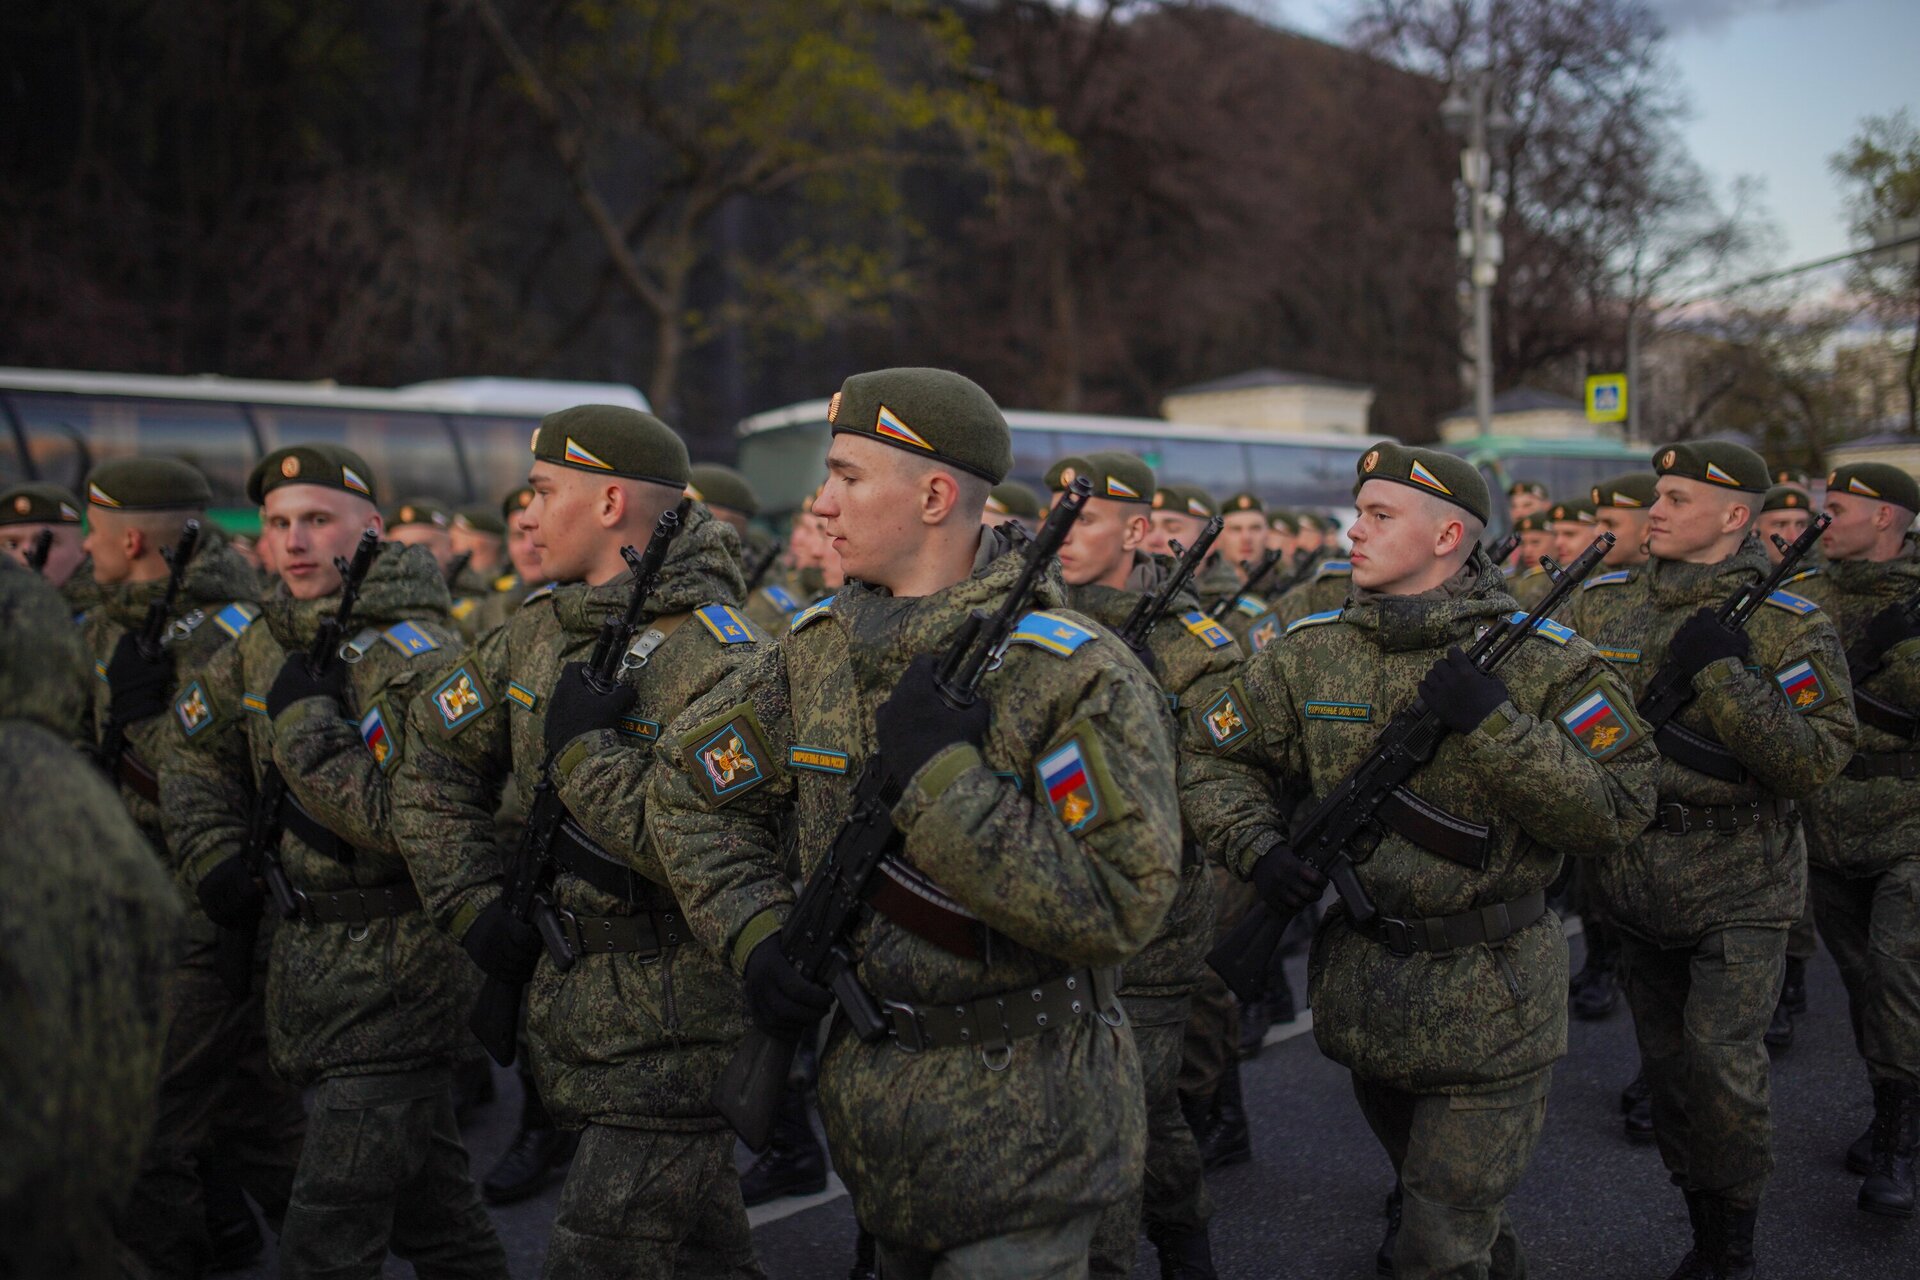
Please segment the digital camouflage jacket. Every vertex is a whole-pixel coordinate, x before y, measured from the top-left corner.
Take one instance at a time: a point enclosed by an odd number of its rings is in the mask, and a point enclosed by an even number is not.
[[[1523,641],[1498,672],[1510,699],[1470,733],[1444,736],[1433,760],[1413,775],[1407,790],[1461,819],[1488,826],[1482,870],[1442,856],[1389,829],[1357,863],[1358,878],[1382,914],[1399,918],[1448,916],[1521,898],[1550,884],[1567,854],[1607,861],[1647,824],[1653,808],[1653,747],[1620,682],[1585,640],[1548,623]],[[1515,606],[1498,571],[1476,550],[1469,564],[1446,586],[1416,597],[1385,597],[1361,590],[1342,613],[1308,615],[1247,663],[1239,680],[1215,702],[1186,708],[1183,745],[1197,757],[1185,780],[1186,811],[1203,841],[1245,879],[1265,851],[1286,838],[1294,805],[1318,800],[1364,759],[1384,724],[1412,702],[1419,681],[1453,644],[1465,648]],[[1502,943],[1400,957],[1350,928],[1338,903],[1325,916],[1313,947],[1309,995],[1321,1050],[1366,1079],[1415,1092],[1467,1093],[1503,1087],[1548,1067],[1565,1050],[1567,951],[1558,920],[1550,913]]]
[[[392,773],[412,748],[406,729],[408,705],[436,688],[432,677],[458,648],[444,580],[428,551],[384,543],[362,587],[346,643],[350,657],[345,707],[326,697],[303,698],[269,721],[264,702],[290,651],[308,648],[322,618],[335,613],[338,596],[296,602],[281,583],[265,598],[261,619],[189,678],[173,703],[174,742],[160,759],[163,823],[190,892],[209,869],[242,850],[258,783],[270,760],[279,766],[291,798],[354,850],[350,862],[335,859],[285,830],[278,848],[287,875],[296,890],[327,892],[414,882],[424,899],[432,898],[434,864],[409,860],[395,834]],[[404,1071],[448,1061],[462,1043],[480,975],[458,946],[418,910],[367,924],[273,922],[265,1007],[271,1064],[290,1083],[306,1084],[325,1077]]]
[[[1283,629],[1303,617],[1343,609],[1352,588],[1351,563],[1344,559],[1327,559],[1317,566],[1312,577],[1287,591],[1276,601],[1272,612]]]
[[[892,814],[905,842],[896,856],[992,930],[984,959],[963,958],[876,914],[851,939],[857,978],[878,1000],[953,1003],[1037,984],[1085,967],[1124,964],[1153,939],[1178,888],[1180,837],[1174,756],[1161,692],[1124,646],[1062,606],[1059,588],[1046,579],[1032,600],[1036,609],[980,687],[992,713],[983,751],[962,743],[940,753],[916,775]],[[752,948],[779,926],[795,896],[785,870],[783,831],[792,822],[802,871],[813,874],[848,814],[853,782],[875,747],[874,715],[914,655],[944,652],[973,608],[995,608],[1021,571],[1005,533],[985,529],[972,577],[924,598],[899,599],[857,584],[801,614],[778,646],[767,647],[678,719],[661,742],[649,798],[649,833],[696,931],[740,970]],[[866,1046],[837,1023],[822,1059],[819,1094],[828,1135],[861,1222],[883,1239],[932,1250],[1068,1220],[1137,1194],[1145,1134],[1140,1066],[1129,1034],[1088,1015],[1008,1045],[1004,1063],[962,1047],[907,1053],[890,1042]]]
[[[1854,737],[1850,686],[1837,634],[1817,604],[1783,590],[1756,609],[1747,627],[1752,649],[1746,665],[1730,658],[1709,665],[1692,680],[1696,696],[1674,719],[1688,729],[1717,737],[1753,775],[1744,783],[1716,779],[1662,757],[1657,777],[1660,802],[1697,806],[1745,804],[1764,798],[1805,799],[1836,775],[1851,753]],[[1594,882],[1612,922],[1657,944],[1686,944],[1725,926],[1787,926],[1801,915],[1807,870],[1789,826],[1769,824],[1724,835],[1703,829],[1677,835],[1662,828],[1645,832],[1625,853],[1598,866]],[[1632,570],[1596,575],[1575,596],[1570,625],[1595,645],[1638,699],[1666,659],[1671,636],[1683,622],[1703,607],[1718,608],[1740,585],[1760,582],[1769,568],[1757,539],[1750,537],[1732,557],[1711,566],[1655,559]],[[1787,682],[1797,687],[1793,700],[1784,692]]]
[[[665,560],[638,641],[657,631],[666,636],[627,677],[639,695],[622,731],[601,731],[564,745],[544,740],[545,701],[566,662],[587,661],[606,615],[623,613],[632,593],[631,572],[593,588],[579,582],[538,593],[442,677],[469,695],[456,705],[431,697],[415,705],[410,730],[416,749],[400,768],[397,823],[412,856],[436,868],[430,909],[458,937],[500,892],[495,814],[504,787],[530,798],[551,745],[569,747],[554,765],[561,801],[606,855],[659,883],[664,877],[642,842],[648,750],[664,724],[753,653],[756,635],[734,607],[742,590],[730,529],[696,506]],[[713,1081],[745,1027],[739,982],[726,965],[682,929],[680,943],[659,954],[605,953],[582,955],[565,975],[543,956],[527,994],[527,1032],[544,1102],[563,1124],[598,1123],[661,1129],[711,1129],[725,1126],[707,1102]],[[584,918],[631,914],[633,905],[563,871],[554,885],[554,906]],[[643,909],[677,910],[663,887]]]
[[[1231,599],[1233,603],[1221,623],[1244,650],[1247,642],[1247,635],[1255,620],[1268,613],[1270,606],[1261,596],[1243,591],[1240,575],[1222,553],[1216,552],[1208,556],[1190,584],[1197,597],[1200,609],[1210,611],[1221,599]]]

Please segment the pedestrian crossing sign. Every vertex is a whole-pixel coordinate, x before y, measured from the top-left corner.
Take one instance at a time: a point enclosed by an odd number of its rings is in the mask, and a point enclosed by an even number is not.
[[[1589,421],[1597,424],[1623,422],[1627,417],[1627,380],[1625,374],[1602,374],[1587,377],[1585,384],[1586,414]]]

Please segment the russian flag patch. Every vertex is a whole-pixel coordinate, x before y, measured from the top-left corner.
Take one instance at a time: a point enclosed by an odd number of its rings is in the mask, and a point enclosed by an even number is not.
[[[1791,705],[1798,711],[1804,713],[1823,705],[1829,695],[1816,669],[1810,660],[1804,659],[1777,672],[1775,677]]]
[[[1639,734],[1611,699],[1606,688],[1590,685],[1576,700],[1573,706],[1558,717],[1560,725],[1591,758],[1603,759],[1617,753],[1636,740]]]

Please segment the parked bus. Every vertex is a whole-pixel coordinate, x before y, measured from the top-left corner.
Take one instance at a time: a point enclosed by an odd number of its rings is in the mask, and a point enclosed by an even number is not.
[[[0,368],[0,488],[26,480],[52,481],[79,492],[90,469],[106,459],[133,454],[176,456],[197,466],[211,482],[216,520],[236,533],[256,532],[258,512],[245,498],[245,480],[260,457],[286,444],[324,441],[351,447],[369,462],[383,500],[426,495],[452,503],[496,502],[525,479],[531,431],[548,412],[584,403],[620,404],[644,410],[650,406],[638,389],[622,384],[495,378],[452,379],[384,389],[212,377],[169,377]]]
[[[1510,526],[1503,497],[1510,484],[1522,481],[1542,482],[1553,501],[1586,497],[1593,485],[1608,477],[1635,470],[1651,471],[1651,449],[1599,438],[1584,440],[1543,439],[1515,436],[1490,435],[1440,446],[1467,459],[1480,470],[1495,498],[1491,533],[1502,537]]]

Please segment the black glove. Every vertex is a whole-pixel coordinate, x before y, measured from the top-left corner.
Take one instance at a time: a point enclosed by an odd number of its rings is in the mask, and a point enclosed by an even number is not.
[[[1875,663],[1890,649],[1907,640],[1920,636],[1920,626],[1910,619],[1903,605],[1895,604],[1887,607],[1875,614],[1866,625],[1863,638]]]
[[[1147,671],[1158,682],[1162,676],[1158,662],[1149,645],[1144,642],[1137,646],[1129,645],[1129,649]]]
[[[509,912],[503,899],[497,899],[477,916],[462,939],[462,944],[475,963],[490,977],[512,985],[525,985],[534,975],[543,947],[538,932],[532,925],[519,921]]]
[[[962,741],[978,745],[984,740],[990,713],[984,699],[977,698],[969,707],[957,710],[946,704],[934,686],[939,661],[931,654],[922,654],[910,663],[896,687],[875,714],[878,745],[887,773],[903,787],[931,759],[948,746]]]
[[[1327,877],[1299,858],[1283,843],[1277,843],[1253,865],[1251,880],[1263,901],[1277,913],[1286,916],[1296,915],[1318,901],[1328,882]]]
[[[162,647],[151,659],[141,652],[137,635],[130,631],[121,636],[105,670],[110,690],[109,718],[116,725],[125,726],[150,718],[166,710],[175,685],[175,669],[172,655]]]
[[[587,663],[571,662],[564,667],[550,694],[544,722],[545,741],[550,754],[556,754],[576,737],[596,730],[615,728],[636,701],[636,690],[619,681],[606,693],[596,689],[587,678]]]
[[[1704,607],[1680,625],[1669,644],[1670,655],[1690,677],[1722,658],[1732,657],[1744,660],[1750,652],[1750,639],[1744,631],[1730,629],[1717,618],[1712,609]]]
[[[241,857],[234,855],[219,863],[200,879],[195,892],[207,916],[217,925],[231,931],[244,931],[253,927],[263,913],[264,893]]]
[[[786,955],[776,933],[761,941],[749,955],[744,974],[745,998],[750,1019],[756,1027],[768,1035],[784,1041],[797,1041],[817,1024],[834,1002],[831,992],[805,978]]]
[[[1458,733],[1470,733],[1509,698],[1508,689],[1497,676],[1480,671],[1456,644],[1422,678],[1417,690],[1419,698],[1437,713],[1448,728]]]
[[[267,694],[266,709],[270,719],[276,718],[293,703],[309,697],[323,696],[343,704],[347,674],[345,663],[331,662],[324,674],[315,673],[305,652],[295,652],[288,655]]]

